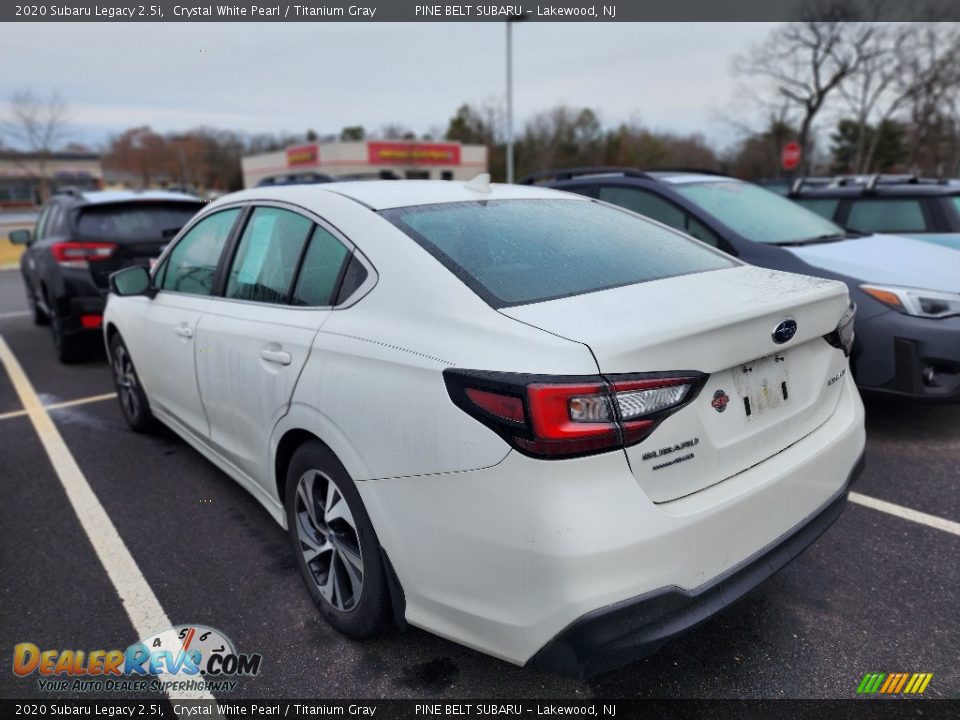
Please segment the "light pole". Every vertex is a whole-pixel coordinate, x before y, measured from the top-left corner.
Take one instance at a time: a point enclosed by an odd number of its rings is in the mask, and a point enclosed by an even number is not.
[[[506,177],[508,184],[512,184],[514,180],[513,137],[513,107],[512,76],[512,24],[526,20],[526,15],[514,15],[507,18],[506,26],[506,56],[507,122]]]

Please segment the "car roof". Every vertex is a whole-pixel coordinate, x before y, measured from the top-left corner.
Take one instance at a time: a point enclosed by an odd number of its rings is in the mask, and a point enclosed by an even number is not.
[[[164,201],[181,202],[204,203],[203,199],[185,193],[157,190],[134,191],[130,190],[112,190],[108,191],[68,191],[56,193],[57,195],[70,197],[84,204],[91,205],[143,201]]]
[[[542,187],[499,184],[492,183],[486,186],[490,191],[485,192],[470,188],[469,183],[454,181],[428,180],[372,180],[303,185],[263,186],[237,192],[218,199],[217,204],[246,200],[276,200],[308,205],[326,193],[347,197],[375,210],[444,203],[516,199],[553,199],[588,200],[582,197]]]
[[[657,171],[647,171],[647,174],[658,180],[673,184],[681,184],[711,182],[744,182],[733,177],[716,174],[708,174],[696,172],[678,171]]]

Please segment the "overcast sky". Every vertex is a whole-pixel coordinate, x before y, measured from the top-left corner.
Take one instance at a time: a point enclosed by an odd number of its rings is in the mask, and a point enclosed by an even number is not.
[[[28,87],[43,95],[58,90],[69,104],[72,117],[71,140],[97,145],[129,126],[149,125],[158,131],[178,131],[201,125],[252,132],[338,132],[343,126],[361,124],[371,131],[395,122],[419,132],[444,129],[458,105],[505,98],[505,28],[501,23],[328,23],[218,23],[8,24],[0,48],[0,98],[4,103],[18,89]],[[514,25],[514,87],[516,128],[536,113],[561,103],[597,109],[605,126],[635,119],[651,129],[701,133],[721,147],[737,137],[720,116],[736,108],[737,81],[729,70],[732,54],[764,38],[773,24],[658,23],[631,24],[530,22]]]

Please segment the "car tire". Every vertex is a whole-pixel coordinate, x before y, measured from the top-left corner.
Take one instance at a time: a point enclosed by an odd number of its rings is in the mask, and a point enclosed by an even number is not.
[[[333,453],[319,441],[310,441],[298,448],[292,457],[287,471],[285,500],[288,532],[296,562],[309,592],[322,615],[336,630],[351,638],[365,638],[381,632],[387,625],[390,611],[388,586],[379,541],[353,480]]]
[[[24,282],[27,302],[30,314],[35,325],[41,326],[48,324],[49,321],[46,314],[40,307],[36,300],[36,298],[28,283],[24,277]]]
[[[113,373],[114,384],[123,416],[131,429],[139,433],[148,432],[155,428],[156,423],[128,350],[119,333],[115,333],[110,340],[110,362]]]
[[[63,325],[63,320],[58,316],[55,303],[49,296],[47,298],[48,316],[52,334],[56,356],[61,363],[70,364],[77,361],[80,355],[80,348],[78,338],[66,334]]]

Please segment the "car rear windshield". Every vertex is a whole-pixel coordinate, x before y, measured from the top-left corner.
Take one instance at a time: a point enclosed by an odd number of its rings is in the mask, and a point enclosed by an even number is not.
[[[750,183],[732,180],[675,184],[675,190],[747,240],[770,244],[788,244],[832,236],[843,236],[845,231],[833,222],[781,196]]]
[[[118,241],[129,240],[159,240],[173,237],[203,206],[202,202],[187,202],[165,203],[153,202],[149,203],[129,203],[93,206],[82,208],[77,221],[77,234],[83,238],[109,239]]]
[[[415,240],[493,307],[533,303],[664,278],[731,267],[734,261],[701,243],[620,209],[580,199],[483,201],[407,207],[383,211],[382,215]]]

